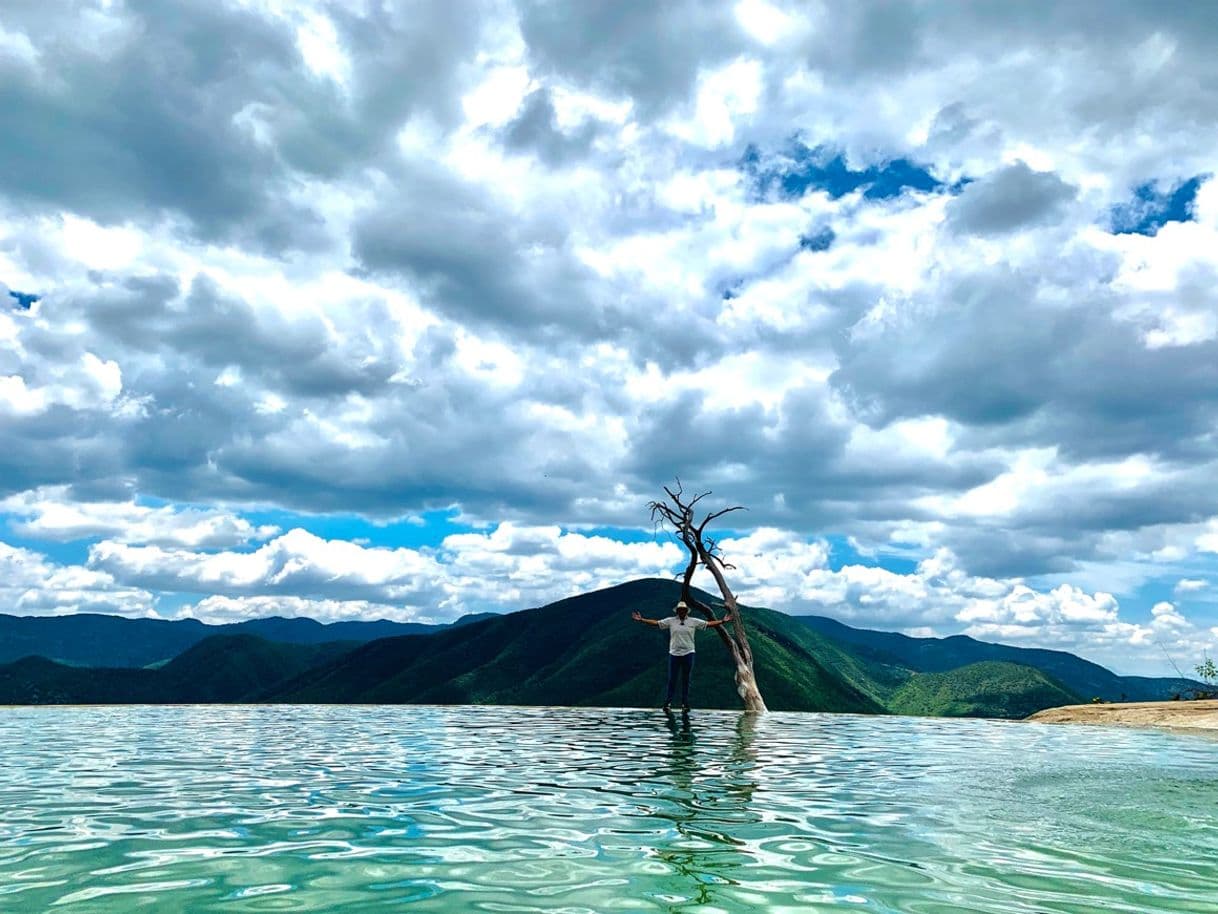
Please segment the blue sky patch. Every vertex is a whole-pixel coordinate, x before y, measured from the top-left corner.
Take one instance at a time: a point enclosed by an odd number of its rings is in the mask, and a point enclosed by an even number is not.
[[[417,519],[396,521],[380,524],[353,514],[308,515],[285,511],[242,512],[242,516],[254,525],[276,525],[284,531],[301,528],[323,539],[363,542],[379,547],[416,549],[439,546],[449,534],[475,532],[476,528],[453,522],[457,512],[449,509],[426,512]]]
[[[9,290],[8,295],[15,300],[17,307],[23,310],[29,310],[33,304],[40,300],[40,296],[36,294],[22,292],[14,290]]]
[[[1159,190],[1164,185],[1157,185],[1153,182],[1144,183],[1135,189],[1133,201],[1113,208],[1111,212],[1112,231],[1116,234],[1135,233],[1153,237],[1166,223],[1194,221],[1193,206],[1198,189],[1206,176],[1199,175],[1176,184],[1166,191]]]
[[[863,198],[880,200],[896,197],[908,190],[931,192],[947,187],[925,168],[907,158],[897,158],[859,170],[851,169],[844,155],[828,146],[810,147],[796,140],[784,153],[771,157],[764,156],[755,145],[750,144],[741,159],[740,166],[749,179],[756,197],[765,198],[773,195],[785,200],[799,199],[810,191],[825,191],[833,200],[862,189]]]
[[[2,516],[5,528],[3,542],[14,547],[26,549],[45,556],[54,563],[65,565],[83,565],[87,560],[90,546],[100,541],[101,537],[93,537],[64,542],[28,536],[18,533],[13,527],[13,518],[9,516]],[[11,613],[14,609],[0,607],[0,612]]]
[[[879,551],[873,554],[860,552],[851,542],[849,537],[840,535],[828,535],[822,538],[829,544],[829,567],[835,571],[850,565],[858,565],[872,567],[878,567],[896,574],[912,574],[917,570],[918,560],[889,551]]]
[[[390,548],[405,547],[416,549],[437,546],[450,534],[475,532],[477,528],[456,522],[457,510],[448,508],[425,512],[414,518],[378,523],[356,514],[308,514],[285,510],[237,511],[239,516],[254,526],[276,526],[283,532],[298,528],[328,540],[350,540],[373,546]],[[168,501],[157,497],[141,495],[135,499],[138,505],[157,508],[171,505],[179,509],[203,507],[195,504]],[[262,543],[254,542],[237,551],[248,551],[258,548]]]

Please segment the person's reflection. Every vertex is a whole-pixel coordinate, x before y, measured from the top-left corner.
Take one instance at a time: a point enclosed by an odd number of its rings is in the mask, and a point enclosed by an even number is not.
[[[674,738],[674,742],[693,742],[693,734],[689,712],[682,712],[678,715],[669,709],[665,714],[668,726]]]
[[[673,787],[666,797],[670,805],[665,817],[672,821],[676,835],[667,847],[657,847],[658,856],[672,867],[676,879],[672,894],[697,905],[710,902],[716,886],[734,885],[733,872],[748,864],[741,852],[745,842],[740,833],[743,827],[762,820],[749,804],[758,785],[755,777],[756,753],[753,745],[758,723],[758,714],[741,713],[736,719],[730,739],[715,745],[713,729],[700,745],[688,714],[665,716],[671,736],[668,755],[661,770]]]

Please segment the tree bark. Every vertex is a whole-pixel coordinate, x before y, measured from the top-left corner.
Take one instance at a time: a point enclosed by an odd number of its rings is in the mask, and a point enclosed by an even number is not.
[[[665,486],[666,500],[648,503],[653,519],[671,527],[690,554],[682,579],[682,598],[691,609],[695,609],[712,621],[716,618],[713,609],[692,596],[691,581],[699,565],[710,571],[722,596],[725,609],[732,617],[730,634],[726,625],[715,629],[731,655],[735,668],[735,685],[747,712],[762,713],[768,710],[756,683],[753,656],[748,640],[747,631],[735,597],[727,584],[725,571],[732,568],[721,556],[716,541],[704,534],[710,521],[736,510],[743,510],[742,506],[734,506],[706,514],[699,523],[695,521],[695,505],[711,492],[705,492],[695,496],[686,496],[678,479],[675,490]]]

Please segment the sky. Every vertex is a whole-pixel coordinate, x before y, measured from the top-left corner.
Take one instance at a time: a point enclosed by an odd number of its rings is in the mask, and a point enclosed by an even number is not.
[[[714,508],[742,504],[717,530],[741,601],[864,627],[1069,650],[1121,672],[1173,676],[1218,649],[1218,92],[1218,14],[1209,3],[634,2],[324,3],[116,0],[62,4],[9,0],[0,14],[0,612],[27,615],[93,612],[222,622],[271,615],[443,622],[470,612],[515,610],[683,566],[684,551],[652,523],[646,504],[677,478]]]

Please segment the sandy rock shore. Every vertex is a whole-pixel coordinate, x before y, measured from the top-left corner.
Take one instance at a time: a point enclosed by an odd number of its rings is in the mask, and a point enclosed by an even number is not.
[[[1218,700],[1141,702],[1073,705],[1042,710],[1025,719],[1031,722],[1046,723],[1070,723],[1130,727],[1147,727],[1177,730],[1205,730],[1218,731]]]

